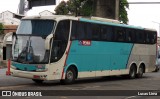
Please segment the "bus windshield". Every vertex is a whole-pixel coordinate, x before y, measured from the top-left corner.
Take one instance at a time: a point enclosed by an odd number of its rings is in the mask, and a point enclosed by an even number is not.
[[[20,25],[16,33],[16,34],[13,39],[12,54],[13,59],[12,60],[20,63],[33,64],[48,63],[49,59],[49,50],[46,50],[45,47],[45,38],[54,30],[55,22],[56,21],[50,20],[22,20]]]

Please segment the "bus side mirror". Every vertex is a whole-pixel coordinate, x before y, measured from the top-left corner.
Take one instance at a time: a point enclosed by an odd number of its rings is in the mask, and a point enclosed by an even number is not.
[[[53,34],[51,34],[47,36],[45,42],[45,49],[48,50],[50,49],[50,42],[53,37]]]

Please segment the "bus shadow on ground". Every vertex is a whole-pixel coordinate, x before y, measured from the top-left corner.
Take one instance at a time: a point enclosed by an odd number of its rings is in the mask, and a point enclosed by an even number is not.
[[[143,78],[139,78],[131,79],[125,76],[105,76],[107,77],[103,77],[89,78],[81,79],[75,80],[77,81],[73,84],[78,84],[89,83],[93,83],[106,82],[110,82],[115,81],[113,82],[117,81],[126,80],[131,80],[144,79],[149,77],[145,76],[141,77]]]
[[[69,84],[69,86],[81,84],[88,84],[97,83],[106,82],[110,82],[114,81],[114,82],[118,81],[127,80],[136,80],[149,78],[149,76],[144,76],[141,78],[139,78],[131,79],[125,76],[109,76],[105,77],[98,77],[86,78],[78,79],[74,82],[76,83],[70,84]],[[61,81],[56,80],[58,81],[45,81],[41,84],[33,83],[33,85],[40,86],[45,86],[43,87],[48,86],[59,86],[63,85],[59,82]],[[68,86],[68,85],[64,85],[64,86]]]

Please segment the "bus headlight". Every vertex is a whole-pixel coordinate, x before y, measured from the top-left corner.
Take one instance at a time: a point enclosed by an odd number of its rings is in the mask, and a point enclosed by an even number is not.
[[[13,69],[17,69],[17,68],[11,65],[12,70]]]

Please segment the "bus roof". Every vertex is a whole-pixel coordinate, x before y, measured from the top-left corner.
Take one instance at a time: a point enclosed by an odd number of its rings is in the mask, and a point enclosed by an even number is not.
[[[51,20],[57,20],[57,21],[69,19],[70,20],[75,20],[79,21],[77,20],[84,22],[94,23],[107,25],[114,26],[122,27],[129,28],[138,29],[143,30],[156,31],[155,29],[144,28],[139,26],[135,26],[123,24],[111,22],[96,20],[94,20],[90,18],[85,18],[72,16],[62,15],[54,15],[50,16],[28,16],[21,19],[37,19],[48,20],[46,19]]]
[[[71,16],[59,15],[54,15],[50,16],[28,16],[21,19],[27,19],[25,20],[30,19],[36,19],[49,20],[58,20],[56,21],[68,19],[73,20],[78,20],[80,18],[78,17]]]

